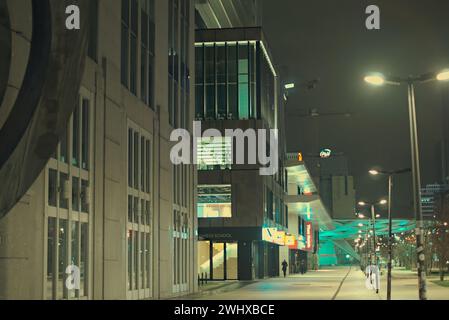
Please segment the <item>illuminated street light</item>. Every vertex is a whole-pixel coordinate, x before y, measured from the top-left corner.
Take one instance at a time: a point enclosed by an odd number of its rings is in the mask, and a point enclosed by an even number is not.
[[[445,69],[439,73],[428,73],[417,76],[399,77],[386,77],[378,73],[368,75],[363,79],[368,83],[375,86],[380,86],[384,84],[401,85],[407,85],[408,91],[408,107],[410,134],[413,189],[413,198],[417,233],[416,242],[416,246],[417,252],[416,256],[417,262],[418,287],[420,300],[427,300],[427,293],[425,273],[425,262],[423,234],[423,219],[421,203],[421,187],[420,166],[419,153],[418,132],[416,116],[415,85],[435,81],[445,81],[449,80],[449,69]]]
[[[363,214],[359,214],[358,216],[360,219],[364,219],[365,217]]]
[[[382,74],[378,73],[376,74],[369,75],[364,78],[365,82],[369,83],[369,84],[377,86],[381,86],[385,84],[385,78]]]
[[[379,171],[372,169],[374,170],[370,170],[369,173],[372,175],[379,175]]]
[[[367,204],[365,202],[361,201],[357,203],[361,206],[365,206]]]
[[[384,199],[382,199],[379,203],[379,204],[384,205],[388,203],[388,201]]]
[[[437,80],[440,81],[445,81],[449,80],[449,70],[443,70],[443,71],[439,73],[436,77]]]

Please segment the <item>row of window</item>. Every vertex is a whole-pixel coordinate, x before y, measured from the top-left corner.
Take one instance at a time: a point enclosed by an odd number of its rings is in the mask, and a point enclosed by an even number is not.
[[[58,176],[58,170],[53,169],[49,169],[48,174],[48,205],[52,207],[57,207],[61,209],[69,209],[69,202],[71,211],[79,211],[85,213],[89,213],[89,183],[88,181],[75,176],[71,176],[71,182],[68,174],[60,171]]]
[[[143,102],[153,108],[154,95],[155,45],[155,14],[154,0],[122,0],[121,5],[121,83],[135,95],[140,97]]]
[[[254,119],[258,118],[257,109],[257,82],[256,78],[257,68],[257,55],[256,42],[245,42],[241,43],[231,42],[226,43],[200,44],[196,45],[196,119],[201,120],[205,119],[208,120],[217,119],[221,120],[230,119]]]
[[[133,197],[132,195],[128,195],[128,222],[130,223],[146,225],[151,225],[151,214],[150,201],[144,199],[140,199],[137,197]]]

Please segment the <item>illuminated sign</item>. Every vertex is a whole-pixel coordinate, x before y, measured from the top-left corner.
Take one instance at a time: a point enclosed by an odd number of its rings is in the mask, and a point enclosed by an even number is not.
[[[296,238],[294,237],[296,236],[290,235],[286,235],[285,238],[285,245],[290,246],[288,247],[293,246],[295,246],[297,242]]]
[[[299,152],[297,156],[297,160],[300,162],[304,161],[303,160],[303,156],[301,152]]]
[[[313,249],[313,231],[312,224],[311,222],[307,222],[305,223],[306,231],[306,243],[305,250],[310,251]]]
[[[263,228],[262,231],[262,240],[265,241],[272,243],[274,243],[274,239],[277,232],[277,229],[275,228]]]
[[[326,149],[322,149],[320,152],[320,158],[324,159],[329,158],[330,158],[332,151],[330,149],[324,148]]]
[[[285,244],[285,236],[286,236],[284,231],[277,231],[274,238],[274,243],[279,245],[284,246]]]
[[[280,231],[276,229],[278,228],[263,228],[262,231],[262,240],[282,246],[286,245],[286,235],[285,231]]]

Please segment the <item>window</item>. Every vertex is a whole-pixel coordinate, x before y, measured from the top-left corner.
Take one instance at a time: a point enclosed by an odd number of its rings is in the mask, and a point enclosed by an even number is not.
[[[249,119],[249,52],[248,50],[250,45],[246,44],[239,44],[238,49],[239,60],[238,61],[238,84],[239,100],[239,119]]]
[[[196,116],[196,119],[201,120],[204,118],[204,69],[203,67],[204,63],[204,59],[203,55],[204,51],[204,47],[205,46],[201,45],[195,47],[196,55],[196,81],[195,90],[196,94],[195,98],[196,102],[195,112]]]
[[[56,231],[57,226],[56,225],[56,218],[51,217],[48,218],[47,231],[47,273],[46,296],[47,299],[52,299],[55,294],[53,291],[55,285],[54,283],[56,279],[55,269],[55,265]]]
[[[229,43],[227,47],[228,53],[228,62],[227,60],[228,68],[228,102],[229,106],[228,113],[229,111],[228,118],[231,119],[238,119],[238,95],[237,80],[238,76],[237,61],[237,45],[233,43]]]
[[[80,112],[79,108],[75,108],[74,113],[73,111],[72,130],[72,165],[79,168],[80,160]]]
[[[227,115],[227,97],[226,74],[226,46],[223,44],[218,44],[216,48],[217,62],[216,61],[217,77],[217,118],[221,120],[226,119]]]
[[[186,0],[169,0],[168,6],[169,10],[168,14],[169,46],[168,78],[169,92],[169,122],[172,127],[187,127],[188,117],[190,86],[189,78],[190,74],[189,68],[190,30],[190,1]]]
[[[128,184],[129,188],[134,186],[133,180],[134,182],[134,165],[133,154],[134,156],[133,149],[133,131],[132,129],[128,129]]]
[[[77,211],[79,211],[80,206],[79,192],[79,178],[77,177],[73,177],[72,180],[72,210]]]
[[[258,53],[256,41],[248,41],[246,42],[208,43],[200,44],[196,44],[196,81],[195,85],[196,91],[196,118],[200,120],[203,119],[216,119],[220,120],[231,119],[256,119],[258,115],[257,109],[257,67]]]
[[[89,197],[89,182],[86,180],[82,179],[81,182],[81,192],[80,196],[81,204],[81,212],[88,213],[89,213],[89,205],[88,201]]]
[[[128,130],[128,180],[127,229],[127,243],[128,249],[127,260],[127,272],[128,298],[132,299],[141,298],[143,294],[146,298],[150,297],[148,292],[151,287],[150,261],[151,229],[151,196],[150,192],[151,148],[152,145],[148,134],[134,124],[130,124]]]
[[[82,168],[82,169],[87,170],[89,169],[89,151],[90,143],[89,145],[90,137],[89,139],[90,134],[89,129],[89,100],[87,99],[82,99],[82,107],[81,136]]]
[[[212,137],[210,138],[198,138],[197,151],[198,170],[212,170],[216,169],[220,170],[229,169],[231,168],[233,152],[232,154],[232,137]]]
[[[122,6],[121,39],[121,81],[124,86],[128,88],[129,82],[129,23],[129,12],[130,0],[122,0]]]
[[[205,47],[205,85],[206,97],[205,101],[206,105],[206,112],[205,119],[214,119],[216,114],[215,93],[215,46],[212,44],[206,44]]]
[[[65,285],[65,271],[67,266],[68,236],[67,220],[59,220],[58,253],[58,271],[59,277],[58,275],[57,292],[57,299],[62,299],[68,297],[68,293],[67,289]]]
[[[68,140],[67,128],[64,132],[60,142],[60,155],[59,160],[63,163],[67,163],[68,161]]]
[[[71,248],[70,252],[71,252],[70,264],[73,265],[79,266],[79,222],[75,221],[72,221],[70,230],[71,234]],[[72,291],[68,293],[71,298],[75,298],[76,296],[76,290],[72,290]]]
[[[272,191],[268,188],[266,186],[266,217],[271,220],[273,220],[273,195]]]
[[[57,171],[52,169],[49,170],[48,181],[48,205],[51,206],[56,207],[57,203],[57,176]]]
[[[47,222],[47,271],[47,278],[45,290],[47,299],[77,299],[88,296],[89,292],[88,272],[89,242],[89,231],[90,191],[89,186],[91,174],[89,171],[90,165],[89,161],[92,136],[90,134],[90,100],[84,96],[80,96],[79,104],[75,109],[63,138],[60,142],[54,159],[48,163],[48,206],[46,210]],[[67,279],[66,268],[72,264],[80,268],[80,290],[68,290],[65,284]]]
[[[155,45],[154,0],[122,0],[121,39],[121,83],[135,95],[140,97],[143,102],[149,106],[153,106],[154,98],[154,73]]]
[[[228,218],[232,217],[231,185],[199,185],[198,188],[198,218]]]
[[[188,244],[189,238],[189,222],[188,213],[175,210],[173,212],[173,283],[175,292],[181,292],[187,290],[187,285],[188,281],[187,276],[187,262],[189,258]]]
[[[61,172],[60,174],[59,185],[59,207],[64,209],[68,209],[68,199],[66,198],[67,194],[66,190],[64,189],[68,188],[68,175],[65,173]]]

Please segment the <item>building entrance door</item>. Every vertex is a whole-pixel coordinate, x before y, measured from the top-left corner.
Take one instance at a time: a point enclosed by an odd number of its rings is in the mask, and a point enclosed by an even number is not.
[[[238,280],[238,253],[237,255],[238,245],[236,242],[225,242],[203,241],[198,241],[198,270],[200,277],[205,277],[210,280],[222,281],[225,280]]]

